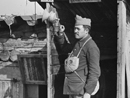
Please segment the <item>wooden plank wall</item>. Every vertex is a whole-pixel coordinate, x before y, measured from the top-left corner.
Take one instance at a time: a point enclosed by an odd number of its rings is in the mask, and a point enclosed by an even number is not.
[[[21,71],[22,79],[24,84],[29,84],[27,83],[32,84],[42,84],[46,85],[46,67],[47,63],[46,65],[47,59],[46,54],[25,54],[23,55],[18,55],[18,59],[19,65]]]
[[[11,95],[11,90],[12,86],[11,88],[11,82],[9,81],[0,81],[0,88],[1,86],[0,91],[0,98],[10,97]]]
[[[19,67],[16,59],[16,62],[12,61],[11,60],[11,59],[6,60],[8,61],[2,61],[0,58],[0,98],[8,98],[4,96],[13,96],[10,98],[24,98],[24,86],[21,79],[22,78],[20,72]],[[8,51],[12,51],[14,48],[15,46],[16,51],[21,51],[21,54],[28,54],[24,51],[29,50],[34,50],[31,52],[35,52],[39,50],[40,48],[40,50],[45,46],[46,42],[42,40],[42,41],[37,40],[33,41],[33,39],[30,39],[30,41],[22,40],[9,39],[5,44],[5,46]],[[35,42],[33,46],[34,46],[34,48],[30,47],[29,47],[31,43],[31,42]],[[2,50],[1,44],[0,42],[0,54],[1,52],[1,48]],[[24,43],[28,43],[25,46],[24,48]],[[20,47],[18,46],[23,45]],[[14,81],[12,80],[15,79]],[[46,52],[46,49],[45,50]],[[22,52],[23,51],[25,52]],[[11,55],[10,56],[11,58]]]
[[[0,98],[23,98],[23,85],[21,80],[20,73],[19,69],[16,67],[13,66],[15,65],[10,65],[9,67],[7,66],[2,68],[1,66],[0,71]]]

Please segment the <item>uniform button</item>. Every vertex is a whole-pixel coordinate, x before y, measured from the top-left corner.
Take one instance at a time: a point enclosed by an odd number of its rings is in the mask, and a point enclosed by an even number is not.
[[[73,50],[76,51],[76,49]]]

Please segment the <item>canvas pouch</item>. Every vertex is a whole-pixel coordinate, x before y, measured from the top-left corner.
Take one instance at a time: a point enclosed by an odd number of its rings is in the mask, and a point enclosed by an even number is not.
[[[73,50],[65,61],[65,69],[66,73],[73,72],[78,68],[79,64],[79,58],[78,57],[81,51],[84,46],[91,38],[91,36],[89,39],[85,41],[85,42],[80,49],[77,55],[78,56],[71,56],[73,52]]]

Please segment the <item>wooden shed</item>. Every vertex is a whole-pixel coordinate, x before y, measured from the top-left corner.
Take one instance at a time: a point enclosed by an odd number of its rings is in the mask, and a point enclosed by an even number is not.
[[[36,2],[32,2],[25,0],[14,0],[10,1],[6,0],[4,1],[0,1],[0,98],[39,98],[39,96],[47,96],[47,94],[40,91],[46,91],[46,64],[46,57],[47,59],[46,52],[46,47],[44,50],[43,47],[46,46],[46,30],[45,23],[42,22],[42,14],[43,10],[41,6]]]

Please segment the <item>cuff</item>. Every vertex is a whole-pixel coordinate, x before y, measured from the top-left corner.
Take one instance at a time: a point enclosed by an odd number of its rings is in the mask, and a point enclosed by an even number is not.
[[[86,84],[85,87],[85,92],[91,95],[93,92],[97,84],[97,81],[91,81],[91,82]]]

